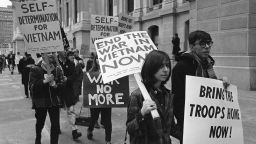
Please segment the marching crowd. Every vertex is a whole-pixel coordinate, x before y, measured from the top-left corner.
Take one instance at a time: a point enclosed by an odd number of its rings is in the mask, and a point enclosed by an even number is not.
[[[189,34],[189,42],[190,50],[181,54],[177,57],[179,50],[174,52],[177,63],[172,70],[171,64],[171,60],[168,54],[160,50],[152,50],[146,57],[141,72],[142,80],[152,100],[144,99],[139,88],[132,92],[129,98],[127,113],[126,129],[129,135],[130,144],[171,144],[172,142],[170,135],[179,139],[182,144],[183,134],[184,113],[185,101],[185,76],[187,75],[217,79],[217,77],[213,69],[214,61],[210,55],[210,51],[213,44],[211,36],[206,32],[198,30]],[[64,108],[67,114],[67,117],[72,130],[73,139],[75,140],[82,136],[75,124],[76,117],[75,108],[82,90],[83,68],[87,72],[100,72],[100,68],[97,55],[93,53],[85,66],[83,60],[79,56],[79,51],[75,50],[73,51],[66,51],[55,53],[51,53],[37,54],[38,59],[37,63],[32,59],[31,55],[26,53],[24,57],[20,58],[18,65],[18,70],[22,77],[22,83],[24,86],[26,97],[31,97],[32,101],[32,107],[35,111],[36,125],[36,133],[35,144],[41,144],[41,133],[44,126],[45,120],[48,112],[51,121],[50,144],[58,144],[59,135],[61,134],[60,121],[60,108]],[[112,125],[111,118],[111,108],[91,108],[90,111],[91,120],[86,135],[89,140],[93,139],[93,131],[95,126],[98,122],[99,114],[101,114],[101,122],[105,129],[105,138],[106,144],[111,144]],[[153,110],[157,110],[159,114],[159,118],[153,119],[150,113]],[[15,62],[14,56],[11,52],[7,58],[9,63],[10,58],[10,65]],[[172,91],[165,87],[165,84],[171,79],[172,87]],[[9,68],[12,74],[15,64],[12,64]],[[0,71],[5,66],[1,66],[3,62],[0,59]],[[224,81],[225,85],[228,82]]]

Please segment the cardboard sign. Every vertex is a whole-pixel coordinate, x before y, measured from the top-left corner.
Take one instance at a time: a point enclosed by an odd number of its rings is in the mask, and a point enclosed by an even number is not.
[[[95,72],[93,73],[84,73],[83,88],[84,94],[83,103],[84,107],[96,108],[113,107],[126,107],[127,105],[128,100],[129,96],[129,82],[128,77],[126,77],[104,84],[102,80],[102,78],[99,72]]]
[[[55,0],[40,0],[40,1],[18,2],[15,3],[15,13],[17,22],[20,29],[23,35],[27,50],[28,53],[43,53],[50,52],[63,51],[63,43],[61,34],[60,27],[57,10],[56,8],[56,4]]]
[[[139,73],[143,64],[144,60],[146,56],[150,51],[158,49],[156,47],[150,38],[146,31],[137,31],[135,32],[131,32],[111,37],[95,41],[95,45],[97,54],[99,59],[100,68],[101,70],[104,83],[106,83],[122,77],[125,76],[132,74]]]
[[[118,25],[120,35],[121,34],[126,33],[132,31],[134,23],[134,17],[127,15],[123,14],[119,14],[119,25]]]
[[[244,144],[243,135],[242,120],[241,111],[238,102],[238,98],[237,87],[231,84],[225,91],[222,81],[200,77],[186,76],[186,97],[185,108],[184,127],[183,144],[214,144],[218,143],[227,144]]]
[[[95,40],[100,39],[102,39],[108,37],[113,36],[118,34],[118,17],[109,16],[97,15],[91,15],[91,23],[90,40],[90,46],[94,51],[94,44]]]

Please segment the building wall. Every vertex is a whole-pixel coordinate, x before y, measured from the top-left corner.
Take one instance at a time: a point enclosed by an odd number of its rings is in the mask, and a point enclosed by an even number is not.
[[[135,18],[134,30],[143,30],[148,31],[151,26],[156,26],[159,28],[158,43],[158,48],[168,53],[171,57],[172,48],[171,39],[174,33],[178,33],[181,40],[181,50],[189,50],[187,42],[188,33],[195,30],[199,29],[207,31],[212,35],[214,43],[212,50],[212,54],[216,61],[215,69],[219,77],[226,76],[230,79],[231,83],[235,84],[240,88],[254,90],[256,89],[256,40],[255,42],[256,34],[256,0],[188,0],[162,0],[162,3],[153,6],[153,0],[134,0],[134,9],[132,12],[128,13],[128,7],[127,0],[113,0],[113,15],[115,16],[120,13],[124,13],[131,15]],[[61,0],[62,2],[59,7],[61,7],[62,25],[69,36],[70,34],[76,41],[74,46],[78,49],[84,49],[83,52],[88,56],[91,50],[89,45],[90,27],[90,14],[108,15],[109,7],[109,0],[77,0],[79,4],[78,9],[78,14],[77,23],[74,23],[74,0]],[[64,3],[70,2],[69,15],[69,19],[70,25],[66,26],[66,16]]]
[[[0,48],[2,48],[7,49],[11,47],[11,45],[13,34],[13,26],[12,28],[13,22],[12,18],[13,16],[13,12],[11,8],[8,8],[0,7]]]
[[[256,0],[197,0],[192,2],[191,3],[191,7],[190,14],[193,16],[191,28],[192,30],[199,29],[207,31],[212,35],[214,43],[212,50],[212,54],[216,60],[216,64],[215,69],[219,77],[226,76],[230,79],[231,83],[238,85],[238,87],[245,89],[256,90],[256,52],[255,41],[256,35],[255,31],[256,25],[255,9],[256,5]]]

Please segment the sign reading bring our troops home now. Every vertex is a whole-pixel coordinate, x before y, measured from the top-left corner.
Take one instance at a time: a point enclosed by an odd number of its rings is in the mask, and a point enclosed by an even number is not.
[[[57,10],[56,8],[56,4],[55,0],[40,0],[40,1],[18,2],[15,3],[15,14],[18,25],[23,35],[26,46],[26,49],[28,53],[43,53],[50,52],[63,51],[64,50],[60,27]]]
[[[83,88],[84,93],[83,96],[83,106],[86,107],[94,108],[115,107],[126,107],[127,105],[129,94],[129,82],[128,77],[124,77],[105,84],[103,83],[101,75],[99,72],[92,72],[90,73],[84,73]]]
[[[109,16],[97,15],[91,15],[91,23],[90,40],[90,46],[92,50],[95,50],[94,42],[98,39],[102,39],[108,37],[116,35],[119,33],[118,30],[118,17]]]
[[[184,124],[184,128],[183,143],[186,144],[242,144],[244,143],[241,111],[238,102],[238,98],[237,87],[233,85],[228,86],[227,89],[224,89],[222,81],[218,80],[199,77],[190,76],[186,76],[186,98],[185,107]]]

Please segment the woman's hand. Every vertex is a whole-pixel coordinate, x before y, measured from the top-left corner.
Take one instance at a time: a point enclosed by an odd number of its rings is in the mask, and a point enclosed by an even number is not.
[[[153,110],[155,110],[157,108],[155,102],[151,100],[147,100],[147,99],[143,101],[143,105],[141,109],[141,113],[143,117],[144,116],[149,113]]]
[[[230,82],[229,82],[227,77],[224,77],[221,79],[223,82],[224,89],[228,89],[227,88],[230,84]]]

